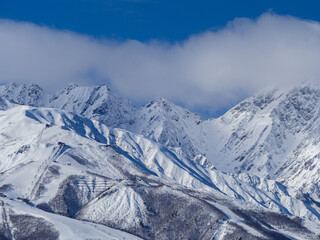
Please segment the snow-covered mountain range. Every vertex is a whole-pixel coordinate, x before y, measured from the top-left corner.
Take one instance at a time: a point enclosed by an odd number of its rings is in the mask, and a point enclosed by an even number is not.
[[[81,87],[70,85],[56,94],[48,94],[36,85],[21,85],[12,83],[0,87],[0,201],[1,208],[0,239],[22,239],[22,235],[29,234],[32,239],[41,239],[42,234],[48,234],[48,239],[92,238],[99,239],[129,238],[162,239],[320,239],[320,193],[319,189],[320,123],[320,87],[306,85],[286,90],[272,90],[263,92],[240,103],[218,119],[203,120],[197,115],[162,98],[157,98],[139,109],[135,108],[130,102],[119,97],[106,86],[92,87]],[[26,230],[24,221],[43,226]]]

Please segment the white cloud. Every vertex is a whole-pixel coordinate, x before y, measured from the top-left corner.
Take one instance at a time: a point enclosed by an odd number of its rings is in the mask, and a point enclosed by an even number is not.
[[[271,13],[267,13],[255,20],[245,19],[237,19],[231,22],[224,28],[216,32],[206,32],[202,34],[193,36],[183,42],[172,44],[155,41],[144,43],[133,41],[119,42],[107,40],[99,40],[69,32],[57,30],[28,23],[24,23],[7,20],[0,20],[0,83],[13,81],[20,82],[37,83],[49,90],[57,90],[71,82],[88,85],[107,83],[117,92],[136,102],[145,102],[157,96],[162,96],[195,109],[210,107],[211,111],[237,103],[241,99],[273,84],[290,85],[303,81],[319,81],[320,71],[320,23],[287,16],[280,16]]]

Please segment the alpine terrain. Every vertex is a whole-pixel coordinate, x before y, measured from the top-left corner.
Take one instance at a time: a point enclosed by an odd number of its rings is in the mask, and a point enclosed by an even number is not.
[[[130,101],[120,98],[106,86],[82,87],[73,84],[54,94],[46,93],[40,86],[11,83],[0,87],[0,239],[213,239],[217,240],[272,239],[292,239],[311,240],[320,239],[320,88],[310,84],[283,90],[268,90],[243,101],[219,118],[205,120],[195,114],[160,97],[137,109]]]

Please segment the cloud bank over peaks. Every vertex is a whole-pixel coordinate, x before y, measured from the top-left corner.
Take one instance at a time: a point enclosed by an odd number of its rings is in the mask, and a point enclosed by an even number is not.
[[[312,21],[299,19],[289,16],[282,16],[271,13],[266,13],[255,19],[238,18],[234,20],[218,31],[214,32],[208,31],[202,34],[192,36],[183,42],[171,43],[155,41],[143,42],[128,40],[123,42],[107,39],[97,39],[87,36],[28,23],[0,19],[0,83],[12,82],[36,83],[48,90],[54,91],[64,87],[71,82],[81,85],[93,85],[107,83],[116,92],[132,100],[136,103],[144,103],[156,97],[161,96],[195,110],[200,109],[208,109],[212,112],[225,108],[237,103],[243,98],[254,94],[262,89],[275,85],[290,86],[306,81],[320,81],[320,23]]]

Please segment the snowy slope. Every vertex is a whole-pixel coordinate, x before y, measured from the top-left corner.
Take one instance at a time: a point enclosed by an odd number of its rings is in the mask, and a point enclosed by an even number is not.
[[[319,114],[319,87],[308,85],[289,90],[280,90],[267,91],[246,100],[236,106],[219,119],[211,119],[204,121],[198,116],[162,98],[158,98],[137,110],[126,100],[120,98],[111,92],[107,86],[93,87],[79,87],[73,84],[53,95],[45,93],[39,86],[29,85],[10,84],[0,87],[0,95],[17,103],[34,106],[43,106],[59,108],[83,116],[97,120],[111,127],[119,127],[142,135],[147,138],[165,145],[176,153],[203,164],[214,166],[222,171],[234,173],[246,172],[255,175],[280,181],[287,185],[304,188],[318,193],[318,187],[313,184],[319,180],[317,161],[319,150],[318,128]]]
[[[2,96],[7,99],[13,102],[20,104],[34,106],[43,106],[46,98],[47,98],[45,93],[44,95],[43,89],[39,86],[35,84],[30,85],[13,83],[9,83],[9,84],[1,86],[0,87],[0,96]]]
[[[13,107],[16,105],[10,101],[9,101],[6,99],[0,96],[0,111],[3,110],[8,110],[8,109]]]
[[[201,132],[198,131],[199,128],[195,127],[201,125],[202,120],[199,116],[187,110],[175,105],[167,100],[159,97],[139,109],[136,114],[134,124],[126,128],[133,132],[138,133],[148,138],[172,148],[180,149],[188,157],[192,158],[199,154],[198,149],[195,149],[195,143],[200,146],[202,142],[201,136]]]
[[[175,148],[177,152],[181,152],[190,158],[195,158],[200,152],[198,148],[204,145],[203,133],[199,129],[202,119],[197,115],[170,102],[165,99],[159,97],[137,110],[130,102],[119,97],[112,92],[106,85],[93,87],[80,87],[74,84],[69,85],[64,89],[54,94],[44,93],[41,87],[37,85],[30,85],[11,83],[4,86],[0,86],[0,96],[19,104],[23,105],[47,107],[60,109],[101,122],[110,127],[116,127],[128,130],[143,135],[147,138],[165,145],[172,148]],[[203,157],[197,156],[198,160]]]
[[[245,172],[259,176],[279,181],[286,185],[303,189],[317,199],[319,194],[317,183],[319,182],[319,166],[316,160],[319,156],[320,150],[319,120],[320,92],[319,88],[310,86],[305,86],[286,91],[268,91],[254,97],[248,99],[236,106],[220,118],[206,121],[204,125],[208,133],[206,142],[207,147],[201,151],[207,153],[207,158],[219,169],[224,171],[238,173]]]
[[[315,233],[319,233],[320,214],[319,165],[320,148],[319,121],[320,92],[319,87],[308,85],[288,90],[266,91],[242,102],[218,119],[203,120],[198,116],[162,98],[158,98],[137,110],[131,103],[116,96],[107,86],[93,87],[79,87],[73,84],[53,95],[44,93],[40,86],[10,84],[0,87],[0,184],[0,191],[10,198],[30,201],[35,207],[73,218],[85,220],[121,229],[144,238],[152,239],[157,236],[166,239],[196,236],[195,230],[204,238],[228,239],[232,236],[270,236],[271,228],[261,224],[263,216],[273,220],[270,224],[280,234],[300,239],[314,239]],[[210,211],[209,225],[202,221],[191,229],[176,231],[189,221],[197,221],[197,215],[206,219]],[[199,209],[187,216],[179,202],[189,203],[190,209]],[[281,226],[274,219],[286,216],[285,222],[295,221]],[[174,202],[170,204],[163,199],[170,199]],[[300,231],[295,231],[293,225]]]
[[[105,85],[97,87],[79,87],[76,85],[70,85],[63,90],[53,95],[49,100],[49,103],[45,106],[52,107],[62,109],[70,112],[97,120],[111,127],[119,127],[125,124],[132,124],[134,116],[135,108],[129,101],[122,99],[116,95]]]
[[[73,219],[51,213],[45,212],[41,210],[25,204],[22,200],[11,200],[7,198],[2,198],[0,201],[0,212],[2,217],[0,220],[0,235],[1,239],[56,239],[58,238],[62,240],[77,239],[94,239],[109,240],[140,239],[137,237],[127,233],[104,226],[96,224]]]
[[[41,87],[35,84],[30,85],[13,83],[10,83],[6,85],[0,86],[0,96],[17,104],[41,107],[49,107],[62,109],[70,112],[97,120],[111,127],[119,127],[123,125],[129,125],[133,123],[134,119],[135,107],[127,100],[121,98],[116,95],[105,85],[94,87],[79,87],[75,84],[71,84],[64,89],[54,94],[49,93],[45,93]]]
[[[288,234],[299,239],[311,239],[320,231],[317,205],[303,202],[291,196],[288,189],[277,183],[257,179],[253,181],[243,180],[218,171],[211,167],[199,165],[161,144],[121,129],[111,129],[98,122],[56,109],[17,106],[0,112],[1,138],[0,154],[2,157],[0,167],[1,191],[8,197],[15,199],[19,198],[38,208],[70,217],[94,222],[121,229],[142,237],[151,239],[160,236],[165,239],[180,237],[201,235],[206,239],[216,234],[228,238],[229,234],[238,234],[242,236],[261,235],[270,237],[271,227],[251,226],[246,218],[257,215],[261,217],[279,213],[287,214],[284,226],[273,223],[273,228],[277,229],[277,234]],[[290,216],[300,216],[304,223],[297,222],[293,229]],[[200,215],[203,220],[189,229],[184,229],[186,222],[193,224]],[[257,185],[259,181],[263,182],[268,187]],[[254,212],[245,212],[249,205]],[[223,224],[222,230],[217,226]],[[289,232],[282,232],[283,228]]]

